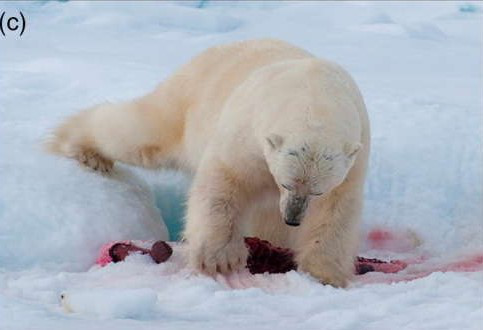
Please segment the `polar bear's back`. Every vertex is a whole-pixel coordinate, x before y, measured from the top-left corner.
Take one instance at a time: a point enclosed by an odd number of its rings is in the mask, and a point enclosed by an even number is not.
[[[272,87],[278,79],[271,79],[271,73],[280,69],[287,75],[293,74],[293,83],[297,84],[306,77],[318,84],[330,84],[334,86],[315,88],[320,91],[336,90],[355,99],[361,120],[363,129],[362,143],[366,142],[368,134],[368,123],[362,98],[355,84],[347,73],[336,64],[316,58],[307,51],[282,41],[269,39],[259,39],[239,42],[213,47],[201,53],[181,68],[169,79],[161,85],[160,92],[169,95],[169,100],[176,106],[169,106],[167,110],[169,118],[178,118],[176,121],[182,137],[178,144],[177,153],[188,168],[196,168],[218,124],[222,110],[229,99],[233,100],[234,91],[242,86],[250,86],[249,81],[261,76],[257,83],[261,86],[252,92],[244,93],[242,104],[248,104],[249,99],[260,100],[265,97],[256,94],[264,94],[265,82]],[[225,112],[224,116],[232,116],[236,119],[229,122],[238,124],[237,129],[241,129],[243,118],[252,115],[248,112],[241,116]],[[292,97],[294,93],[287,93],[285,88],[281,88],[280,100],[285,100],[287,95]],[[274,116],[265,122],[273,126]],[[329,95],[325,100],[334,99],[333,95]],[[287,118],[287,114],[279,114],[279,117]],[[316,98],[324,99],[323,92]],[[348,88],[338,88],[346,84]],[[226,128],[232,130],[231,126]]]
[[[217,121],[222,108],[230,94],[252,73],[260,68],[277,62],[296,59],[310,58],[314,56],[299,48],[279,40],[264,39],[239,42],[210,48],[194,58],[177,72],[167,81],[165,86],[172,90],[173,94],[180,95],[184,113],[184,154],[188,157],[187,161],[193,165],[200,159],[211,133]]]

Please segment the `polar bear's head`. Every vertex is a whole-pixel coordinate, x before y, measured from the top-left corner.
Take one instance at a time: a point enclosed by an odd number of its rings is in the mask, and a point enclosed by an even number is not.
[[[266,144],[264,152],[268,166],[280,191],[280,209],[282,217],[286,224],[293,226],[299,226],[304,216],[311,199],[322,198],[343,182],[354,162],[357,154],[362,145],[358,142],[347,142],[335,143],[319,136],[305,137],[301,139],[296,135],[282,136],[275,133],[266,138]]]

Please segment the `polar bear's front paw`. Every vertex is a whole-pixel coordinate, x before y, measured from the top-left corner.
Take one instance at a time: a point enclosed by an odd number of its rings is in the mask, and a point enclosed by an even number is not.
[[[110,173],[113,168],[113,161],[110,160],[102,156],[98,153],[92,150],[83,150],[75,157],[82,165],[95,171],[98,171],[102,173]]]
[[[248,254],[248,251],[242,238],[232,239],[226,244],[220,246],[209,241],[206,241],[202,244],[198,245],[190,244],[189,257],[191,267],[209,275],[213,275],[217,273],[227,274],[234,271],[237,271],[245,267]]]
[[[319,256],[315,256],[312,258],[306,258],[298,263],[298,270],[308,273],[320,281],[321,283],[330,285],[335,287],[339,287],[343,288],[347,286],[352,273],[347,270],[343,270],[337,263],[325,260]]]

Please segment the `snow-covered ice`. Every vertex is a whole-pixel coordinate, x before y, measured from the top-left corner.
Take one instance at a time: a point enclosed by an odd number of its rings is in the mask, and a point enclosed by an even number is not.
[[[20,9],[27,18],[27,29],[23,37],[9,36],[0,40],[0,329],[177,329],[480,329],[483,323],[483,268],[443,266],[483,255],[483,33],[483,5],[479,2],[231,2],[195,1],[177,2],[41,2],[0,2],[0,9],[13,14]],[[238,274],[214,279],[192,274],[184,266],[178,246],[169,262],[156,266],[147,256],[132,255],[125,262],[102,267],[92,266],[101,245],[112,240],[169,238],[162,217],[171,229],[179,225],[184,196],[190,179],[171,172],[148,172],[119,165],[112,179],[81,170],[74,162],[47,155],[41,150],[41,141],[61,119],[95,103],[128,99],[146,93],[181,64],[210,45],[263,36],[283,39],[345,66],[359,84],[366,101],[372,125],[372,150],[362,235],[376,228],[414,235],[414,244],[403,242],[394,249],[377,250],[369,244],[361,245],[361,254],[386,258],[419,259],[421,263],[410,266],[398,278],[374,273],[357,278],[348,290],[322,286],[306,275],[295,272],[273,275]],[[429,270],[440,270],[422,278],[401,282]],[[67,313],[66,303],[74,313]]]

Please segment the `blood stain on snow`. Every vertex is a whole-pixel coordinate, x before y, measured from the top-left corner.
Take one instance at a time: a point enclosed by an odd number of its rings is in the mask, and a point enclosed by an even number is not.
[[[466,260],[451,263],[442,267],[439,271],[445,272],[448,271],[465,272],[469,272],[483,270],[483,254],[480,254],[473,256]]]
[[[377,228],[370,231],[367,236],[367,240],[368,248],[378,250],[384,250],[396,252],[407,252],[414,249],[421,244],[421,240],[419,238],[414,232],[409,230],[397,232],[388,230],[383,228]]]
[[[417,268],[408,267],[405,271],[398,273],[391,274],[377,273],[371,273],[367,275],[360,276],[358,282],[367,284],[372,283],[389,283],[406,282],[426,277],[435,272],[470,272],[483,271],[483,254],[478,254],[469,257],[463,260],[435,266],[429,265],[425,265],[422,263],[417,262],[413,264],[418,264]],[[405,260],[409,265],[412,264]]]

